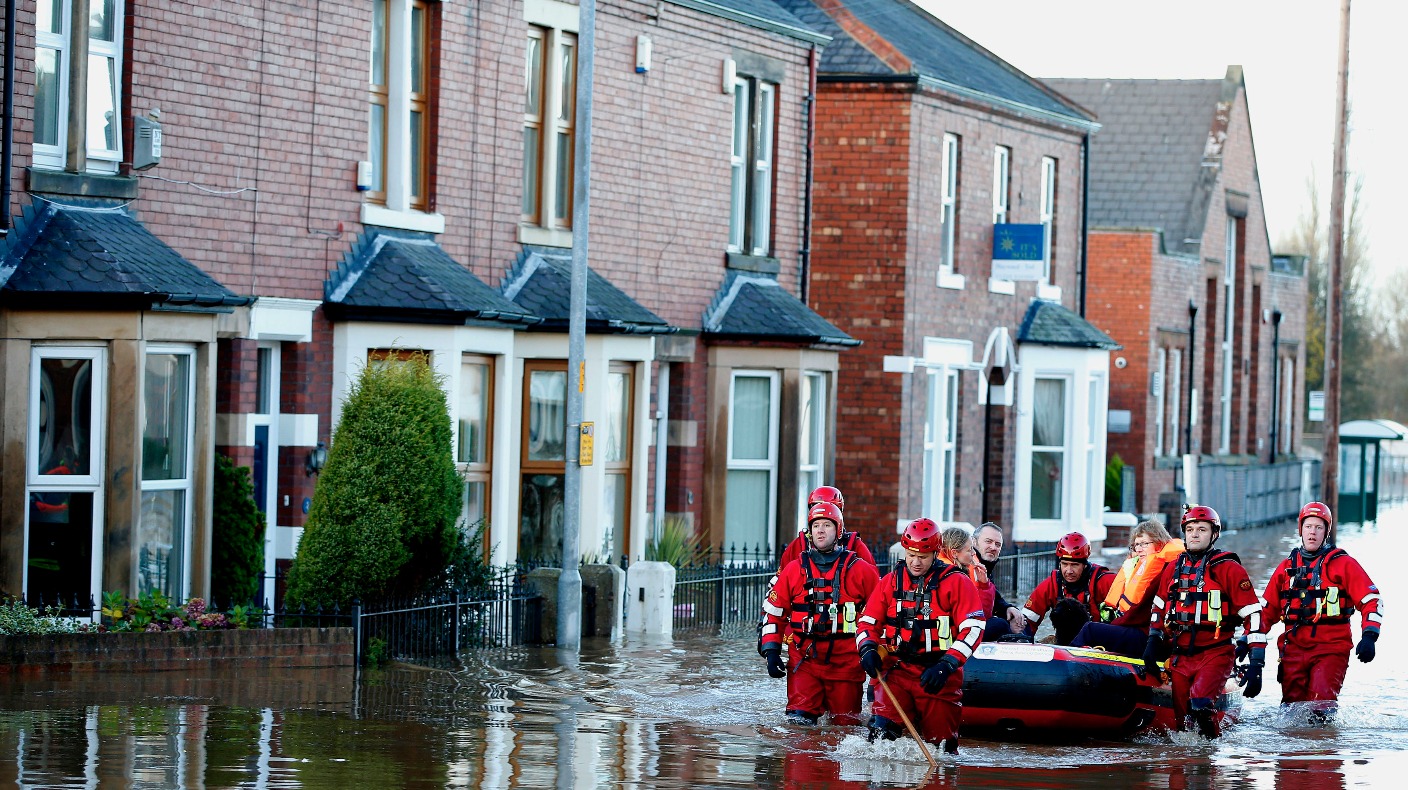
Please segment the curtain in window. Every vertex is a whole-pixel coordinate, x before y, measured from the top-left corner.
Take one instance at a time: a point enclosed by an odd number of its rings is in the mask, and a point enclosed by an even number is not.
[[[765,460],[769,459],[771,379],[761,377],[740,377],[734,380],[733,408],[731,417],[732,427],[732,458],[736,460]]]
[[[1032,440],[1030,517],[1036,519],[1062,519],[1062,477],[1064,473],[1065,383],[1058,379],[1036,379],[1033,396],[1033,436]]]

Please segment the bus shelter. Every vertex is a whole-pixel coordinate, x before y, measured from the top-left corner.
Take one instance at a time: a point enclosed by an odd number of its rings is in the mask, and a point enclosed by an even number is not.
[[[1359,522],[1376,520],[1381,498],[1393,498],[1400,495],[1397,489],[1401,488],[1400,473],[1405,462],[1402,456],[1404,440],[1408,438],[1408,427],[1387,419],[1351,420],[1340,425],[1338,492],[1338,519],[1342,522]],[[1383,486],[1385,471],[1393,480],[1391,485]]]

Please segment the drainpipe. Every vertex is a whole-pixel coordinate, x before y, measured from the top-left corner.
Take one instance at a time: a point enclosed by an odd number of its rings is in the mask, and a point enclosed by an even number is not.
[[[1082,176],[1082,195],[1080,213],[1081,237],[1079,300],[1079,314],[1082,318],[1086,318],[1087,289],[1088,273],[1088,210],[1089,188],[1089,149],[1090,133],[1086,132],[1082,137],[1081,150]]]
[[[800,282],[801,299],[804,304],[809,303],[809,291],[812,221],[812,200],[813,196],[816,99],[819,52],[816,44],[812,44],[809,57],[809,74],[808,93],[806,99],[806,134],[803,219]]]
[[[0,238],[6,237],[11,226],[11,221],[13,126],[13,107],[16,28],[15,24],[16,0],[5,0],[5,9],[3,87],[3,128],[0,132]]]
[[[657,377],[657,394],[654,497],[655,498],[654,531],[653,537],[657,545],[663,532],[665,500],[668,427],[669,391],[669,375],[671,366],[669,362],[660,362]]]

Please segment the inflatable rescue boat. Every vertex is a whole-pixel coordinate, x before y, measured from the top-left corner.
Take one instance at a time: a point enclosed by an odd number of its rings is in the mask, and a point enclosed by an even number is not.
[[[977,733],[1042,736],[1061,735],[1129,736],[1149,729],[1175,729],[1170,687],[1144,675],[1142,660],[1109,653],[1102,650],[1020,642],[984,642],[964,666],[962,728]],[[1218,716],[1223,728],[1234,722],[1241,698],[1230,681],[1217,703]]]

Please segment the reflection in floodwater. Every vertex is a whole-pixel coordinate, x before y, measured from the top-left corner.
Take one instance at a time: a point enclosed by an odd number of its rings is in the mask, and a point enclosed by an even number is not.
[[[1063,744],[1022,744],[966,739],[958,758],[943,756],[933,773],[910,741],[868,744],[855,727],[823,726],[804,731],[783,722],[784,685],[767,678],[750,636],[728,639],[701,636],[615,645],[588,640],[579,656],[529,647],[466,653],[458,672],[402,667],[363,673],[358,681],[347,671],[282,671],[274,676],[232,676],[217,672],[90,675],[40,679],[0,678],[0,784],[24,787],[223,787],[298,788],[427,787],[669,787],[712,788],[1029,787],[1205,789],[1233,786],[1311,790],[1385,786],[1408,768],[1408,647],[1390,611],[1375,663],[1352,662],[1338,719],[1332,727],[1311,727],[1304,710],[1282,709],[1271,671],[1263,695],[1245,704],[1243,721],[1212,745],[1189,733]],[[1395,559],[1408,551],[1408,509],[1398,509],[1375,524],[1341,526],[1341,543],[1365,565],[1390,599],[1397,599]],[[1290,530],[1266,529],[1229,533],[1220,545],[1241,554],[1259,587],[1290,546]]]

